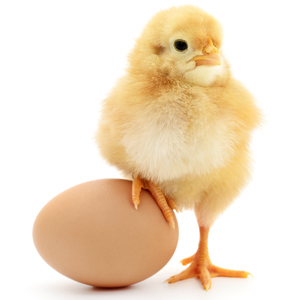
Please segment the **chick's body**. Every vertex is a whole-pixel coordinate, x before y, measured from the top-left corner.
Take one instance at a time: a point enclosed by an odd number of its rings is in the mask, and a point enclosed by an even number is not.
[[[220,53],[221,65],[214,61],[212,65],[203,59],[218,54],[222,41],[222,28],[215,19],[199,9],[191,6],[185,6],[161,12],[150,21],[129,57],[130,65],[125,76],[121,79],[103,104],[102,116],[97,134],[97,140],[102,155],[108,162],[134,178],[138,176],[157,185],[165,196],[174,199],[179,210],[194,209],[200,228],[210,228],[217,217],[232,202],[249,178],[249,157],[248,148],[251,132],[259,123],[260,115],[251,95],[242,85],[231,76],[228,64]],[[188,49],[184,52],[174,49],[177,40],[186,42]],[[202,56],[204,63],[198,66],[197,59]]]

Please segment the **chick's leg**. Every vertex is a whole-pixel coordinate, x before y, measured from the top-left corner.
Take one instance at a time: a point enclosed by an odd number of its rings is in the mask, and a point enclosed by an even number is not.
[[[238,271],[225,269],[214,266],[211,262],[208,251],[208,238],[209,228],[200,227],[200,241],[198,249],[195,255],[192,256],[181,261],[183,265],[191,263],[189,267],[178,275],[173,276],[166,281],[169,283],[173,283],[182,280],[194,277],[198,277],[202,283],[205,290],[209,290],[211,286],[211,278],[219,276],[226,277],[234,277],[245,278],[252,274],[244,271]]]
[[[143,180],[138,176],[133,180],[132,189],[132,200],[136,209],[137,209],[140,202],[139,198],[140,194],[142,188],[147,189],[149,190],[156,201],[162,212],[166,220],[170,223],[173,228],[175,228],[175,223],[172,212],[172,209],[177,209],[175,201],[171,198],[166,199],[159,187],[150,181],[148,180]]]

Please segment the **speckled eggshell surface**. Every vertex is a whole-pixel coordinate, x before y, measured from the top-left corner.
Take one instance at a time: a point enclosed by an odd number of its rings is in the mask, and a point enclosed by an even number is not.
[[[140,198],[141,202],[139,208],[135,211],[131,198],[132,181],[117,179],[103,179],[83,183],[73,187],[59,194],[45,205],[36,218],[33,228],[33,239],[37,250],[43,259],[58,272],[76,281],[97,287],[118,287],[130,285],[146,279],[153,275],[165,266],[175,252],[178,240],[178,224],[175,216],[175,229],[167,222],[152,196],[148,191],[142,190]]]

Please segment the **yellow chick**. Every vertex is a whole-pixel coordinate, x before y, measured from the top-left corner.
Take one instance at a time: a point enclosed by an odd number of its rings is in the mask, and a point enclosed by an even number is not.
[[[187,209],[194,210],[200,230],[200,241],[198,250],[194,255],[181,261],[183,265],[190,264],[188,268],[179,274],[168,279],[169,283],[189,278],[196,277],[200,279],[205,290],[211,289],[211,277],[221,276],[232,277],[247,277],[250,272],[227,270],[213,265],[209,257],[207,242],[209,230],[218,216],[232,203],[249,179],[249,143],[251,132],[260,124],[260,112],[255,103],[251,94],[231,75],[228,63],[221,53],[222,39],[222,27],[216,19],[199,8],[192,6],[181,6],[159,12],[150,20],[129,56],[129,66],[126,74],[118,83],[104,102],[96,138],[101,154],[111,165],[115,166],[133,179],[132,197],[134,206],[138,209],[140,188],[148,189],[153,195],[167,220],[174,227],[172,208],[181,211]]]

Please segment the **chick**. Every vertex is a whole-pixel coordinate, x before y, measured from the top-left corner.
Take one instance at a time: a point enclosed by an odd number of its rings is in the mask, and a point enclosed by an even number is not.
[[[200,230],[200,241],[198,249],[194,255],[182,261],[182,265],[191,264],[188,268],[179,274],[168,279],[169,283],[193,277],[199,278],[205,290],[211,289],[211,277],[221,276],[232,277],[246,277],[251,273],[220,268],[212,264],[209,256],[207,243],[209,230],[217,218],[235,199],[250,177],[249,166],[249,143],[251,132],[260,124],[260,112],[255,103],[251,94],[231,75],[228,63],[221,52],[222,40],[222,27],[216,19],[197,7],[191,6],[180,6],[159,12],[147,25],[129,56],[129,64],[126,75],[120,80],[104,102],[96,138],[102,156],[111,164],[133,179],[132,197],[134,206],[138,209],[140,188],[148,189],[155,198],[167,221],[174,227],[172,208],[181,211],[187,209],[194,210]]]

